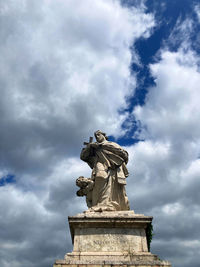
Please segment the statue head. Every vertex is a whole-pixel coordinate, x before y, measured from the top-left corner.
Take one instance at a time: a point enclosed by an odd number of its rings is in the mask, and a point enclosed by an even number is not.
[[[105,133],[100,130],[98,130],[94,132],[94,135],[98,143],[100,143],[106,140],[108,140],[108,136],[107,138],[106,133]]]

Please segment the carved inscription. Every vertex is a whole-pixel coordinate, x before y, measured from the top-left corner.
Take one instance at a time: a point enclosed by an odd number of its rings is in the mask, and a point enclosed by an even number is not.
[[[126,252],[135,251],[144,251],[143,238],[143,236],[142,229],[126,229],[126,233],[121,229],[114,229],[104,228],[105,229],[98,228],[94,229],[89,228],[91,229],[79,229],[79,234],[77,237],[79,240],[79,242],[76,242],[80,245],[78,247],[74,248],[76,251],[85,252],[83,251],[92,252],[98,251],[101,252],[105,252],[103,251],[111,252],[115,251],[116,252],[122,251]]]
[[[99,246],[106,245],[116,245],[118,242],[121,246],[121,244],[127,244],[127,241],[126,241],[122,239],[118,240],[116,239],[114,240],[93,240],[94,245],[101,245]]]

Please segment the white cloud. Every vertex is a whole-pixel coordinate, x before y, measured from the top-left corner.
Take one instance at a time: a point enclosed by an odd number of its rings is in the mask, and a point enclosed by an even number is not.
[[[45,267],[51,265],[56,258],[63,258],[64,254],[71,249],[70,233],[66,229],[67,215],[72,215],[86,209],[85,200],[76,197],[75,179],[80,175],[90,175],[90,168],[80,161],[77,156],[83,141],[96,129],[101,128],[109,134],[117,136],[124,133],[120,126],[126,117],[126,113],[119,115],[119,110],[127,107],[126,97],[134,93],[135,78],[130,75],[129,67],[132,60],[138,59],[137,54],[129,49],[138,37],[148,38],[155,23],[152,14],[147,14],[144,5],[131,9],[120,6],[119,1],[103,0],[33,1],[8,1],[0,4],[1,26],[0,47],[1,51],[0,74],[1,96],[0,103],[1,119],[0,143],[1,147],[0,156],[2,167],[0,174],[5,175],[8,170],[17,175],[17,184],[0,187],[1,223],[1,240],[0,265],[4,267],[12,265],[18,267],[36,266]],[[166,49],[161,51],[161,60],[150,67],[157,85],[150,89],[144,106],[135,108],[133,114],[143,127],[138,136],[147,139],[127,148],[130,155],[129,171],[131,176],[127,179],[127,191],[131,206],[136,212],[154,216],[154,227],[156,234],[152,245],[153,251],[161,257],[167,254],[173,263],[180,264],[175,257],[182,259],[181,266],[185,266],[183,254],[196,266],[188,248],[195,249],[195,242],[200,221],[199,208],[199,163],[200,127],[198,121],[199,115],[199,57],[190,49],[189,36],[194,23],[189,18],[182,25],[180,20],[176,29],[170,37],[172,44],[181,38],[187,40],[178,51],[173,53]],[[199,254],[198,245],[195,254]],[[173,256],[176,247],[176,257]]]
[[[200,117],[199,98],[199,94],[200,74],[198,68],[198,64],[199,58],[191,51],[183,55],[183,50],[181,49],[177,52],[162,51],[162,56],[160,61],[151,66],[151,70],[157,85],[150,89],[144,106],[137,106],[133,113],[136,119],[140,121],[140,125],[142,125],[142,137],[145,137],[146,141],[138,143],[133,149],[135,154],[136,168],[136,173],[141,177],[152,179],[156,182],[158,188],[166,183],[166,189],[170,190],[174,187],[177,192],[177,197],[184,197],[183,193],[188,190],[183,189],[185,185],[190,193],[189,187],[195,189],[193,183],[197,185],[197,179],[199,168],[199,162],[198,158],[200,153],[200,127],[198,122]],[[170,201],[174,201],[175,196],[172,197]],[[139,130],[137,135],[140,136]]]
[[[164,205],[162,209],[164,213],[166,213],[167,216],[173,215],[177,215],[182,212],[183,208],[183,207],[180,203],[176,203],[175,201],[175,203]]]
[[[199,24],[200,22],[200,5],[196,5],[194,10],[195,10],[197,18],[198,18]]]
[[[1,174],[11,172],[16,175],[16,184],[0,187],[1,193],[1,241],[0,265],[4,267],[12,265],[18,267],[36,266],[45,267],[51,265],[56,258],[62,258],[71,247],[70,234],[66,235],[66,225],[67,215],[72,215],[86,209],[85,200],[76,197],[75,179],[80,175],[90,175],[90,168],[78,159],[82,142],[97,129],[104,130],[110,135],[118,136],[124,134],[121,125],[128,114],[118,112],[127,106],[126,98],[134,93],[135,83],[135,77],[130,75],[130,65],[134,51],[129,50],[136,39],[141,37],[148,38],[154,23],[153,15],[146,13],[143,5],[131,9],[121,6],[119,1],[112,0],[86,1],[74,0],[63,1],[59,0],[32,1],[22,0],[13,1],[9,0],[0,4],[1,25],[0,38],[1,59],[0,66],[0,77],[1,95],[0,104],[1,118],[0,146]]]
[[[85,200],[77,197],[75,191],[79,189],[75,186],[75,181],[78,176],[83,174],[86,175],[90,173],[89,167],[78,159],[72,158],[67,159],[52,168],[52,174],[48,177],[41,177],[37,184],[27,180],[23,184],[19,183],[12,185],[8,184],[0,188],[0,208],[1,212],[0,219],[0,244],[1,249],[0,256],[0,266],[10,266],[11,264],[22,267],[31,266],[44,266],[53,265],[56,258],[63,258],[65,253],[71,250],[71,238],[67,223],[67,216],[86,210]],[[32,187],[27,183],[32,183]]]
[[[146,104],[143,108],[139,106],[134,110],[134,114],[138,120],[142,121],[144,125],[146,125],[148,129],[147,137],[155,138],[158,140],[169,140],[175,143],[188,140],[196,142],[199,138],[200,127],[197,122],[200,114],[200,109],[198,103],[200,75],[198,69],[197,61],[194,53],[183,54],[181,50],[175,53],[169,52],[163,52],[161,61],[151,66],[152,73],[155,78],[156,86],[151,89],[147,97]]]
[[[138,121],[138,131],[135,136],[145,140],[128,149],[136,166],[131,166],[134,178],[132,185],[136,194],[132,193],[132,197],[135,203],[136,211],[143,211],[144,213],[154,215],[154,222],[155,238],[152,245],[153,252],[171,261],[174,266],[188,266],[192,263],[197,266],[197,258],[192,256],[193,252],[193,246],[200,233],[195,230],[199,221],[199,183],[200,166],[199,162],[200,148],[200,129],[199,122],[200,114],[199,97],[200,93],[199,88],[200,81],[199,62],[199,57],[191,48],[190,43],[186,40],[176,52],[171,52],[168,46],[160,51],[160,60],[150,66],[150,70],[155,80],[155,86],[150,87],[144,105],[135,107],[133,114],[134,118]],[[180,32],[185,32],[187,39],[192,30],[182,24]],[[181,257],[184,252],[185,257]]]
[[[33,169],[40,172],[46,163],[46,169],[53,162],[61,159],[67,150],[68,156],[74,153],[80,145],[76,140],[82,140],[95,130],[101,128],[111,135],[119,136],[125,132],[120,128],[127,115],[118,112],[127,106],[126,98],[134,93],[135,78],[131,76],[129,68],[132,56],[130,47],[135,40],[140,37],[148,37],[154,24],[153,15],[145,13],[144,7],[140,6],[136,8],[129,9],[121,6],[119,1],[109,0],[94,1],[90,0],[84,1],[77,0],[32,2],[19,0],[15,2],[11,0],[1,4],[2,29],[0,38],[1,60],[0,66],[1,100],[1,107],[3,114],[1,118],[1,123],[3,130],[1,134],[2,145],[1,156],[8,168],[10,167],[15,172]]]

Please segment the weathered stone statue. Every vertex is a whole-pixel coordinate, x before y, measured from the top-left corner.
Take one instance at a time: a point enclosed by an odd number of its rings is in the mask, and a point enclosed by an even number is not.
[[[80,157],[82,160],[88,163],[92,170],[91,178],[85,178],[82,176],[77,179],[76,184],[81,188],[77,193],[78,196],[86,196],[87,207],[91,208],[87,211],[103,212],[101,211],[116,211],[129,210],[129,204],[128,199],[125,192],[126,178],[128,175],[128,171],[126,165],[128,161],[128,152],[126,151],[116,143],[114,142],[107,141],[107,137],[106,134],[99,130],[94,133],[97,142],[92,142],[92,137],[89,143],[85,143],[86,147],[82,149]]]
[[[80,176],[76,181],[76,185],[81,188],[77,192],[77,196],[86,196],[86,200],[89,211],[68,217],[73,246],[73,251],[66,254],[64,260],[56,260],[54,267],[77,267],[82,266],[89,267],[93,266],[108,267],[122,267],[120,266],[128,267],[132,266],[143,267],[172,267],[168,261],[162,261],[155,255],[150,252],[150,244],[152,236],[152,221],[153,217],[140,214],[135,214],[134,211],[129,209],[129,203],[125,192],[126,178],[128,175],[126,165],[128,161],[128,153],[116,143],[108,141],[106,134],[99,130],[94,133],[97,142],[93,142],[91,137],[89,143],[83,143],[87,146],[82,149],[80,157],[84,161],[88,163],[92,170],[91,178],[87,178]]]

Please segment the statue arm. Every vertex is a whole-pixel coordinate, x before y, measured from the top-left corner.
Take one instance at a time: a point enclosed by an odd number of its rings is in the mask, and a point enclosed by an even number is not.
[[[90,154],[90,150],[88,146],[84,148],[83,148],[80,155],[80,159],[84,161],[85,161],[89,158]]]
[[[94,162],[95,158],[94,157],[93,148],[88,145],[86,147],[82,149],[80,156],[80,159],[86,162],[87,162],[91,169],[92,168],[94,167]]]

